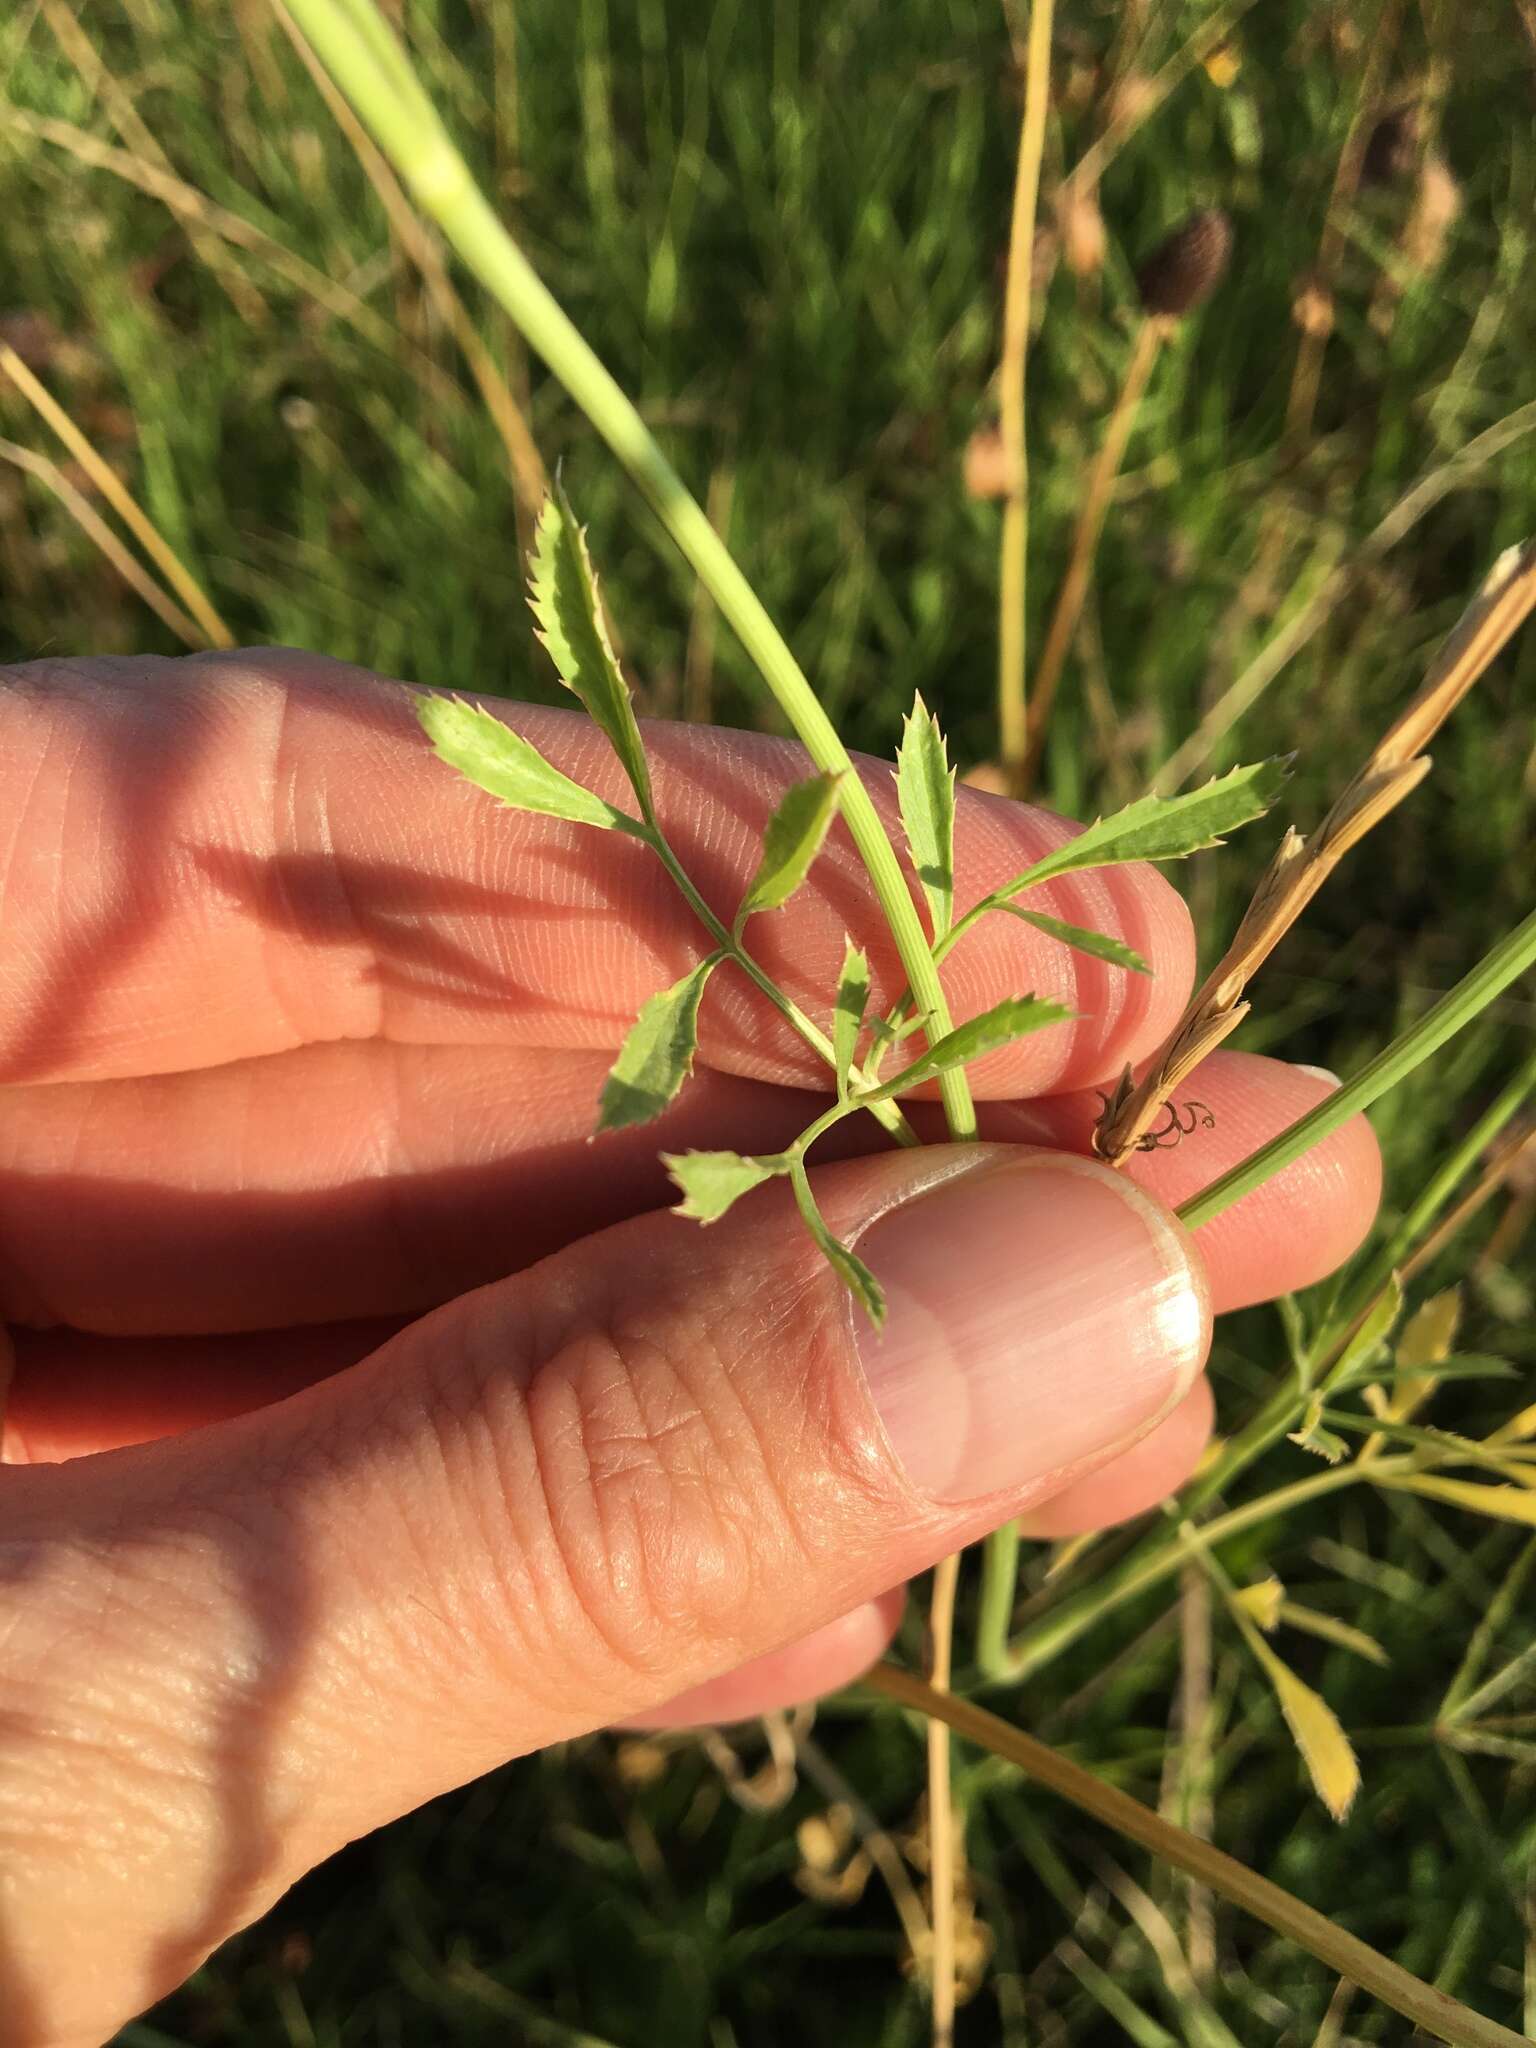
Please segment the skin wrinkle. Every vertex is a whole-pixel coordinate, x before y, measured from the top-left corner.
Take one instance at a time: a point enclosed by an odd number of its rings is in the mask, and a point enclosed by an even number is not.
[[[692,1437],[702,1431],[709,1454],[695,1466],[699,1494],[712,1519],[726,1534],[719,1559],[710,1558],[710,1589],[716,1596],[705,1602],[698,1576],[702,1551],[688,1518],[681,1520],[688,1540],[660,1565],[659,1586],[680,1582],[688,1589],[685,1619],[727,1657],[745,1649],[732,1623],[751,1602],[753,1583],[783,1583],[786,1570],[812,1571],[815,1564],[778,1464],[769,1454],[771,1435],[762,1429],[734,1379],[731,1360],[755,1357],[733,1328],[729,1343],[710,1312],[690,1312],[686,1300],[664,1307],[671,1375],[685,1405],[680,1420]],[[762,1514],[761,1489],[766,1488],[776,1513],[770,1520]],[[661,1591],[652,1591],[656,1611],[666,1611]],[[720,1474],[732,1482],[722,1493]]]
[[[304,857],[319,853],[334,901],[350,935],[346,950],[355,949],[360,963],[352,987],[373,992],[367,1015],[354,1029],[341,1028],[337,1036],[368,1038],[385,1035],[386,993],[380,962],[348,884],[331,828],[327,785],[322,777],[313,778],[313,787],[303,789],[307,749],[294,732],[296,700],[288,691],[278,690],[271,760],[270,834],[266,864],[283,918],[281,926],[263,918],[260,924],[262,953],[269,961],[277,931],[305,924],[306,910],[295,899],[287,883],[283,854],[286,848]],[[283,997],[280,975],[268,965],[266,981],[280,1015],[292,1019],[295,1045],[313,1042],[316,1032],[300,1027],[297,1011]],[[303,822],[307,811],[314,821],[307,832]],[[335,944],[329,915],[324,925]],[[313,872],[312,862],[306,857],[305,873]],[[301,788],[310,801],[300,804]]]
[[[513,1326],[489,1304],[463,1328],[457,1364],[446,1362],[433,1377],[453,1398],[429,1402],[438,1429],[452,1421],[456,1448],[463,1447],[471,1483],[455,1494],[458,1513],[470,1512],[481,1533],[479,1554],[492,1564],[515,1561],[511,1575],[493,1572],[476,1592],[484,1607],[474,1638],[506,1675],[506,1683],[547,1723],[557,1723],[572,1691],[592,1686],[598,1665],[616,1657],[585,1606],[560,1531],[558,1497],[570,1476],[557,1477],[550,1460],[551,1443],[539,1427],[530,1395],[540,1376],[535,1366],[528,1386],[505,1371],[505,1359],[534,1360],[557,1355],[567,1319],[517,1312]],[[445,1453],[445,1476],[455,1461]]]

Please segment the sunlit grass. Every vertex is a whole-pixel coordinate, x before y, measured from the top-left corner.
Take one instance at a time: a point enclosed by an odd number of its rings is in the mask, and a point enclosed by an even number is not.
[[[997,507],[964,496],[960,453],[991,410],[1020,90],[996,0],[912,0],[897,12],[694,0],[406,7],[429,83],[550,284],[621,379],[700,500],[728,475],[731,543],[849,741],[888,754],[915,689],[939,712],[962,764],[995,753]],[[506,454],[430,291],[391,242],[373,189],[265,10],[121,0],[81,12],[97,53],[202,211],[175,213],[143,186],[144,152],[53,39],[49,6],[0,21],[5,93],[30,122],[0,123],[0,329],[110,462],[241,641],[289,640],[448,689],[550,694],[554,684],[525,624],[517,508]],[[1369,316],[1412,193],[1368,190],[1350,219],[1310,443],[1295,463],[1279,459],[1294,358],[1291,294],[1316,256],[1361,57],[1329,29],[1377,11],[1276,0],[1244,15],[1228,66],[1196,70],[1105,170],[1106,269],[1050,282],[1031,361],[1029,586],[1042,606],[1059,583],[1082,483],[1131,347],[1134,264],[1192,206],[1221,203],[1237,226],[1232,272],[1212,306],[1160,354],[1113,497],[1047,758],[1046,800],[1089,815],[1141,790],[1333,565],[1348,558],[1419,477],[1529,402],[1535,160],[1519,26],[1495,0],[1440,10],[1448,47],[1430,50],[1418,10],[1401,10],[1393,87],[1445,66],[1442,149],[1465,202],[1441,266],[1406,278],[1389,326]],[[503,1775],[341,1858],[129,2040],[741,2042],[918,2042],[924,2004],[899,1978],[900,1926],[877,1883],[838,1910],[800,1894],[793,1822],[827,1802],[808,1782],[785,1817],[742,1814],[692,1745],[651,1777],[648,1755],[597,1742]],[[1366,1785],[1343,1831],[1308,1800],[1274,1700],[1218,1614],[1201,1742],[1218,1841],[1418,1972],[1521,2024],[1530,1759],[1435,1738],[1441,1696],[1485,1615],[1477,1686],[1529,1643],[1519,1601],[1496,1598],[1527,1538],[1407,1494],[1347,1489],[1234,1535],[1222,1560],[1236,1584],[1263,1579],[1382,1642],[1391,1666],[1291,1633],[1284,1651],[1351,1732]],[[1436,740],[1436,772],[1267,967],[1244,1043],[1352,1072],[1529,912],[1536,648],[1526,639]],[[1215,1921],[1220,1969],[1188,2000],[1102,1862],[1123,1852],[1062,1817],[1013,1770],[962,1750],[957,1773],[996,1976],[960,2022],[978,2040],[1103,2039],[1113,1992],[1176,2039],[1312,2040],[1334,1991],[1327,1975],[1234,1917]],[[1452,488],[1354,583],[1210,754],[1209,767],[1298,749],[1293,815],[1313,824],[1500,548],[1536,529],[1536,463],[1522,434]],[[1178,1618],[1161,1587],[997,1705],[1172,1814],[1180,1792]],[[0,472],[0,638],[5,656],[177,645],[40,485]],[[580,500],[645,708],[681,709],[695,594],[649,547],[606,454],[537,371],[527,397],[540,451]],[[1391,1226],[1531,1044],[1533,997],[1518,983],[1480,1026],[1379,1107]],[[899,1837],[920,1796],[922,1752],[897,1716],[844,1703],[823,1713],[820,1744]],[[1470,1274],[1462,1345],[1532,1363],[1530,1268],[1476,1267],[1502,1201],[1421,1277],[1426,1291]],[[1062,2],[1047,182],[1091,140],[1106,17]],[[1246,1413],[1286,1367],[1286,1333],[1269,1309],[1229,1321],[1214,1366],[1223,1406]],[[1193,877],[1201,934],[1218,951],[1268,849],[1260,831]],[[717,632],[708,682],[717,717],[761,717],[743,656]],[[1432,1420],[1475,1430],[1519,1404],[1518,1388],[1447,1384]],[[1198,1918],[1178,1880],[1136,1873],[1199,1965]],[[467,306],[520,396],[523,364],[500,316],[460,279]],[[13,391],[1,390],[0,435],[66,461]],[[1241,599],[1267,521],[1281,535],[1270,596],[1252,617]],[[1254,1468],[1256,1494],[1314,1475],[1315,1460],[1284,1443]],[[1394,2023],[1357,2000],[1343,2032],[1390,2041]],[[1157,13],[1165,50],[1205,11],[1187,0]]]

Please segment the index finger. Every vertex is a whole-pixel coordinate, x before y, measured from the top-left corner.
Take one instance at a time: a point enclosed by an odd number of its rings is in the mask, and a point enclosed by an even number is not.
[[[642,1002],[703,956],[709,941],[651,851],[620,835],[507,810],[454,776],[428,749],[407,687],[310,653],[242,650],[217,656],[33,662],[4,672],[0,711],[0,1080],[100,1079],[184,1071],[342,1039],[616,1049]],[[1050,995],[1081,1014],[977,1064],[976,1092],[996,1098],[1090,1086],[1155,1048],[1175,1020],[1192,978],[1193,941],[1182,901],[1153,868],[1127,867],[1066,877],[1038,892],[1039,909],[1124,940],[1154,966],[1150,979],[1071,951],[1013,918],[988,919],[954,949],[944,974],[956,1022],[1014,994]],[[801,748],[758,735],[653,723],[646,730],[662,824],[709,903],[728,923],[757,862],[763,826],[786,786],[809,771]],[[839,822],[805,886],[785,909],[753,920],[748,943],[788,994],[824,1022],[848,933],[870,955],[874,1006],[889,1006],[905,985],[898,958],[853,847]],[[821,1085],[821,1063],[738,973],[715,975],[700,1020],[700,1056],[725,1071],[792,1085]],[[1006,880],[1075,829],[1048,814],[961,789],[956,831],[958,910]],[[491,703],[569,776],[624,806],[623,774],[597,729],[576,712]],[[893,834],[899,832],[890,766],[863,758],[857,765]]]

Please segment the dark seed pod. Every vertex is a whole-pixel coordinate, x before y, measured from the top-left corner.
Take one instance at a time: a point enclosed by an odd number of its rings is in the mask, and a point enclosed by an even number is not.
[[[1232,225],[1223,210],[1211,208],[1193,214],[1154,249],[1137,273],[1137,284],[1143,308],[1150,315],[1176,318],[1187,314],[1211,295],[1227,269],[1232,243]]]
[[[1377,121],[1368,139],[1361,164],[1360,184],[1368,187],[1400,182],[1412,173],[1416,165],[1422,126],[1417,107],[1405,106],[1390,112]]]

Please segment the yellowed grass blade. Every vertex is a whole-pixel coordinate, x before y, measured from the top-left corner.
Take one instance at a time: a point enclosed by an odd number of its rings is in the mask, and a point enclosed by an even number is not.
[[[50,459],[8,440],[0,439],[0,457],[38,479],[57,497],[74,520],[130,587],[189,648],[200,649],[205,643],[197,626],[148,574],[82,494]]]
[[[234,636],[194,578],[113,469],[12,347],[0,342],[0,366],[67,447],[162,572],[201,629],[205,644],[226,648],[234,646]]]

